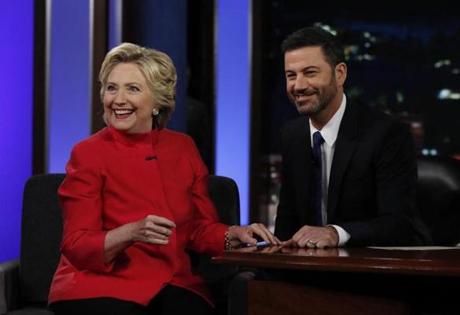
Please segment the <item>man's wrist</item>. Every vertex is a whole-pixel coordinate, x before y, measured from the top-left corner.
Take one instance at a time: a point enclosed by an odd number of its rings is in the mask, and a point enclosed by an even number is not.
[[[333,225],[327,225],[327,227],[329,227],[333,229],[337,235],[338,237],[338,241],[337,246],[339,247],[343,246],[349,241],[350,237],[351,237],[349,233],[347,232],[341,227],[337,225]]]
[[[335,239],[336,240],[335,245],[338,246],[340,238],[339,235],[338,231],[333,227],[335,226],[330,225],[326,225],[325,227],[330,230],[333,234]]]

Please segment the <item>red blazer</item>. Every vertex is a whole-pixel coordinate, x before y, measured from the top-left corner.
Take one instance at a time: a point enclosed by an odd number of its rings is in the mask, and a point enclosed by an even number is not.
[[[189,257],[185,250],[192,250],[217,255],[224,250],[224,236],[227,226],[219,223],[216,211],[208,195],[207,171],[193,142],[188,136],[165,129],[145,134],[128,135],[111,128],[106,128],[74,146],[66,170],[67,174],[58,192],[63,212],[64,227],[60,261],[52,282],[49,297],[49,303],[61,300],[102,297],[111,297],[147,305],[165,284],[171,284],[191,290],[210,301],[209,295],[200,276],[192,273]],[[142,219],[149,214],[163,216],[176,223],[168,245],[153,245],[137,242],[127,248],[110,264],[104,264],[104,241],[107,231],[127,223]]]

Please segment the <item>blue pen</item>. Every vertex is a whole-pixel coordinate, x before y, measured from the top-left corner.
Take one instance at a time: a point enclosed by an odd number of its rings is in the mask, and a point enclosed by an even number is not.
[[[255,244],[246,244],[246,247],[257,246],[255,247],[260,247],[269,246],[270,244],[269,242],[265,241],[260,241]]]

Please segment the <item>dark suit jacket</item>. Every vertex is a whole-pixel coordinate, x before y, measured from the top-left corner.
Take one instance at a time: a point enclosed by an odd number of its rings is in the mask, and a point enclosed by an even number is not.
[[[416,155],[412,137],[407,127],[384,114],[354,103],[348,102],[338,133],[329,181],[327,211],[329,224],[335,224],[345,229],[352,236],[347,244],[351,246],[376,245],[421,245],[430,241],[417,214],[415,193],[417,176]],[[310,206],[311,146],[309,125],[307,117],[300,117],[288,123],[283,129],[281,137],[283,161],[282,168],[282,185],[276,223],[276,235],[282,240],[288,239],[303,226],[312,222]]]

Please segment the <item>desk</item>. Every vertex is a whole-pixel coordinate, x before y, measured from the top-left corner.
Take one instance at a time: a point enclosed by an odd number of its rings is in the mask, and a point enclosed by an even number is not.
[[[248,310],[250,315],[263,314],[376,314],[460,314],[460,249],[426,250],[394,250],[363,248],[337,249],[304,249],[273,247],[258,249],[251,247],[226,252],[222,255],[213,259],[215,263],[231,264],[267,270],[270,276],[264,280],[253,280],[248,283]]]

